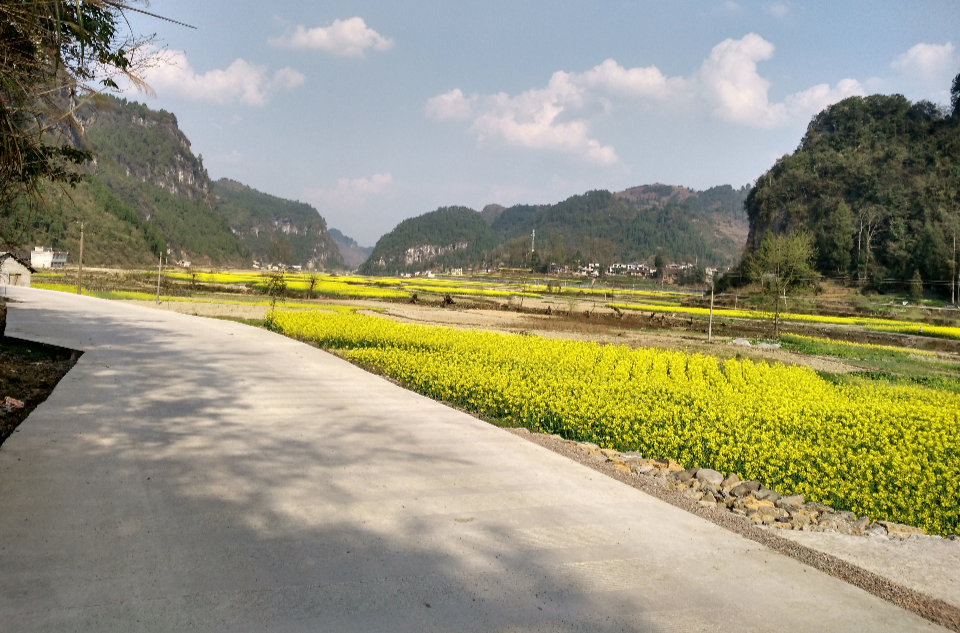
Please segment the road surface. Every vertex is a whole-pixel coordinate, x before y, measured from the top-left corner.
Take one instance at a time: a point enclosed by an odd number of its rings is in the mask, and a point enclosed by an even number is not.
[[[76,366],[0,449],[0,631],[149,631],[513,631],[942,631],[913,614],[492,426],[396,386],[317,349],[254,327],[48,291],[13,289],[6,334],[85,351]]]

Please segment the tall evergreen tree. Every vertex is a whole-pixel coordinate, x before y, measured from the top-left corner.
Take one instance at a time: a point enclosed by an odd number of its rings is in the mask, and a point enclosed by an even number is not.
[[[833,219],[833,224],[830,237],[830,251],[829,256],[833,270],[842,276],[848,272],[850,265],[854,239],[854,229],[853,218],[850,208],[845,201],[840,201]]]

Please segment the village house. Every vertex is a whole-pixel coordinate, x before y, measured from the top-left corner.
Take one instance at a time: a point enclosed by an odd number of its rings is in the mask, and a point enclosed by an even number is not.
[[[37,246],[30,252],[30,265],[36,269],[58,269],[63,268],[67,261],[68,252],[64,251],[56,251],[51,248],[46,248],[41,246]]]
[[[23,287],[30,287],[32,273],[36,272],[32,267],[9,252],[0,253],[0,285],[7,285]]]

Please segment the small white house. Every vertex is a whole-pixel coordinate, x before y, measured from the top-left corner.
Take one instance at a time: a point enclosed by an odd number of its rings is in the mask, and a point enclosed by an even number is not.
[[[30,287],[32,273],[36,272],[33,268],[15,256],[10,253],[0,253],[0,285],[8,285],[24,287]]]
[[[30,265],[36,269],[48,268],[55,269],[63,268],[67,261],[68,252],[56,251],[51,248],[45,248],[37,245],[31,253],[31,260]]]

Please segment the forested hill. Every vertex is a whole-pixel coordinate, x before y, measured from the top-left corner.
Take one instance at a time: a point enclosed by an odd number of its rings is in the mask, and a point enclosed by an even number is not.
[[[949,294],[947,281],[957,269],[953,243],[960,224],[960,112],[946,113],[930,102],[912,103],[901,95],[847,98],[814,117],[796,152],[779,160],[772,169],[761,177],[749,194],[747,206],[750,222],[750,244],[755,247],[767,231],[807,230],[816,237],[819,270],[827,276],[855,278],[877,286],[897,284],[919,272],[925,282],[932,282]]]
[[[172,261],[187,260],[194,265],[248,267],[255,255],[259,260],[270,253],[269,245],[275,242],[273,252],[292,255],[286,263],[306,265],[311,261],[330,268],[343,266],[339,252],[326,233],[325,222],[312,208],[263,194],[236,183],[235,190],[214,187],[200,157],[194,154],[173,113],[152,110],[143,104],[107,97],[80,107],[77,114],[96,159],[87,167],[84,181],[65,195],[53,189],[46,196],[46,206],[32,213],[23,238],[23,244],[49,246],[70,252],[69,262],[75,263],[79,245],[79,221],[85,224],[84,262],[89,265],[122,266],[154,265],[159,254]],[[258,222],[270,228],[265,231],[250,231]],[[302,238],[312,230],[313,242]]]
[[[344,263],[339,248],[328,231],[325,221],[313,207],[305,203],[287,200],[263,193],[233,180],[224,178],[214,182],[213,189],[218,199],[219,210],[233,231],[241,240],[253,258],[258,261],[291,265],[312,266],[318,268],[342,267]]]
[[[465,207],[447,207],[416,217],[405,220],[378,241],[371,255],[360,268],[360,272],[367,274],[383,274],[427,269],[433,266],[456,267],[468,266],[483,261],[484,254],[497,246],[497,237],[478,212]]]
[[[614,194],[607,191],[594,191],[573,197],[553,205],[518,205],[508,208],[489,204],[481,213],[464,207],[445,208],[403,222],[379,241],[373,254],[360,270],[369,274],[391,274],[437,267],[494,266],[526,267],[594,261],[605,265],[617,261],[646,261],[661,252],[674,261],[698,261],[703,264],[735,262],[746,240],[748,227],[743,205],[747,190],[723,186],[702,192],[664,185],[646,185]],[[536,259],[531,259],[531,233],[536,230]]]

